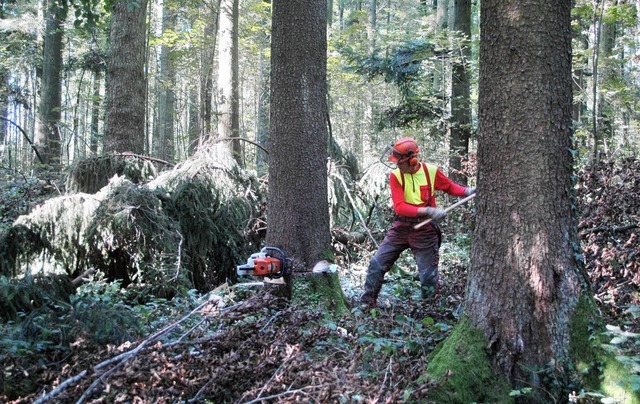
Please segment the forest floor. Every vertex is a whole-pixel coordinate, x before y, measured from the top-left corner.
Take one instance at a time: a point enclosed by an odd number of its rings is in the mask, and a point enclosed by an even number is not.
[[[2,325],[0,340],[0,402],[15,403],[47,402],[136,403],[202,402],[223,403],[289,402],[423,402],[434,382],[421,378],[429,362],[429,353],[447,336],[462,314],[468,258],[453,241],[444,243],[441,260],[441,303],[425,307],[420,300],[411,255],[402,255],[398,267],[387,276],[378,309],[362,311],[356,303],[364,280],[369,247],[360,245],[360,258],[341,266],[342,288],[353,307],[348,315],[332,319],[321,312],[290,304],[248,285],[227,285],[205,295],[189,292],[172,300],[152,299],[136,305],[117,288],[97,280],[80,288],[70,310],[65,306],[52,307],[24,317],[20,326]],[[619,166],[609,165],[584,174],[579,197],[594,205],[580,210],[590,212],[578,223],[586,267],[608,331],[603,339],[614,352],[634,370],[635,381],[640,380],[640,322],[639,272],[637,266],[639,208],[638,189],[639,162]],[[4,199],[3,221],[20,208],[10,212]],[[559,401],[567,401],[572,386],[567,386],[566,395]],[[106,326],[111,334],[105,337]]]

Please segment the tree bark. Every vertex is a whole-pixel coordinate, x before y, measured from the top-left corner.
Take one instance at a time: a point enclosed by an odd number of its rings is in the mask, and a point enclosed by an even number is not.
[[[112,7],[110,35],[107,62],[106,87],[106,116],[104,142],[104,152],[109,153],[130,152],[138,154],[145,154],[145,119],[146,97],[145,57],[146,41],[146,18],[147,0],[139,0],[135,3],[128,0],[115,0]]]
[[[329,210],[328,205],[327,182],[328,131],[326,124],[326,57],[327,49],[326,32],[327,0],[311,2],[303,0],[273,0],[272,32],[270,136],[268,214],[267,244],[281,248],[296,261],[298,267],[310,270],[317,260],[330,258]]]
[[[61,134],[59,128],[61,117],[61,76],[63,63],[62,56],[63,43],[62,45],[63,31],[62,25],[66,17],[66,7],[58,1],[50,0],[46,2],[45,15],[46,24],[44,38],[44,50],[42,74],[42,88],[38,112],[37,129],[34,140],[36,146],[45,165],[55,170],[60,168],[61,160]]]
[[[257,122],[256,139],[257,143],[262,145],[269,149],[269,69],[268,62],[261,51],[259,59],[259,73],[260,79],[257,88]],[[267,153],[263,150],[257,147],[256,154],[256,168],[258,175],[265,175],[268,171],[268,158]]]
[[[93,155],[97,155],[100,146],[102,146],[102,138],[99,134],[99,127],[101,104],[102,99],[100,92],[102,77],[102,73],[99,69],[93,72],[93,95],[91,103],[90,141],[90,150]]]
[[[199,143],[212,136],[213,122],[212,106],[213,102],[214,80],[214,63],[216,51],[217,39],[216,33],[218,29],[219,21],[219,13],[221,0],[215,0],[208,11],[208,19],[205,28],[201,52],[200,99],[199,128],[203,132],[199,134]]]
[[[452,67],[451,110],[451,122],[449,156],[449,177],[455,182],[462,185],[467,185],[467,176],[463,174],[462,162],[468,159],[469,145],[471,130],[470,83],[468,69],[470,54],[469,44],[471,35],[471,0],[454,0],[454,5],[452,30],[457,32],[462,38],[460,52],[454,60]]]
[[[168,162],[174,161],[175,154],[174,139],[175,96],[176,74],[175,64],[172,60],[173,46],[162,44],[160,54],[160,77],[158,101],[158,115],[156,123],[156,129],[153,141],[154,155],[158,158]],[[162,29],[164,33],[175,30],[176,24],[176,17],[174,12],[167,3],[163,5]]]
[[[539,381],[529,369],[539,369],[553,363],[560,365],[568,356],[571,318],[581,292],[580,275],[574,253],[577,238],[570,200],[571,192],[572,156],[570,152],[572,131],[571,110],[572,106],[570,2],[548,2],[540,0],[524,0],[517,2],[483,0],[481,7],[478,158],[479,167],[478,180],[477,217],[465,308],[474,326],[483,331],[488,341],[489,354],[500,371],[513,383],[538,385]]]
[[[222,0],[220,14],[220,36],[219,59],[218,85],[220,108],[220,115],[218,123],[218,134],[220,138],[231,139],[233,157],[239,165],[243,167],[242,150],[238,137],[240,133],[239,126],[239,77],[238,54],[238,15],[239,9],[238,0]]]

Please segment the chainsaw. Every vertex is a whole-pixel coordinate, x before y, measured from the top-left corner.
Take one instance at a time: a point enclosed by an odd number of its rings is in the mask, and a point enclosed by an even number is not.
[[[259,276],[266,276],[270,278],[281,278],[289,272],[292,261],[292,259],[286,257],[285,253],[281,249],[274,247],[264,247],[260,252],[252,254],[248,259],[246,264],[237,266],[237,275],[240,276],[246,275]]]

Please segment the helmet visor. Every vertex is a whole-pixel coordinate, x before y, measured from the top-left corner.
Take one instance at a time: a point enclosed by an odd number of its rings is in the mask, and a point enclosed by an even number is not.
[[[379,160],[384,164],[392,168],[396,168],[387,163],[390,162],[395,165],[404,160],[411,157],[403,154],[393,147],[393,145],[388,145],[384,150]]]

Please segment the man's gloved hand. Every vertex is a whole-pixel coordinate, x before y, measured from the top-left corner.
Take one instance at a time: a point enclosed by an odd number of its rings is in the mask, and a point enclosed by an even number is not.
[[[427,216],[428,216],[434,220],[438,221],[443,219],[445,218],[447,213],[442,209],[430,207],[426,207],[426,212]]]
[[[464,192],[464,196],[467,197],[473,194],[475,194],[476,190],[476,187],[467,187]]]

